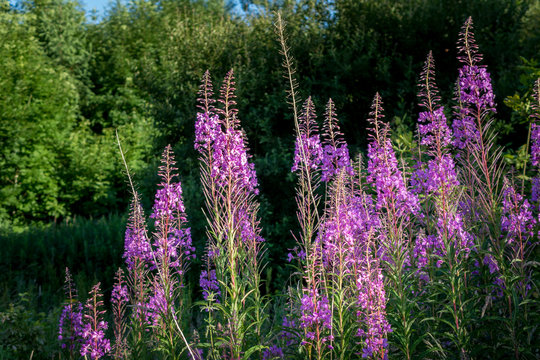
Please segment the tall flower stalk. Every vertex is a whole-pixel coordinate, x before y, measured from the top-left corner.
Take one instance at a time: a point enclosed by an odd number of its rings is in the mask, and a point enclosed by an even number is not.
[[[184,313],[183,295],[185,273],[189,265],[189,260],[195,257],[195,250],[192,244],[190,228],[186,226],[187,222],[183,200],[181,183],[178,178],[176,164],[171,146],[167,145],[163,152],[159,174],[161,181],[156,192],[151,219],[154,219],[154,226],[152,256],[150,263],[150,268],[155,271],[151,283],[151,290],[146,305],[149,321],[159,341],[159,349],[165,352],[170,358],[177,359],[181,351],[192,353],[179,324]]]
[[[72,276],[68,268],[65,268],[65,283],[64,287],[66,298],[65,304],[62,310],[59,322],[58,339],[61,343],[62,349],[68,349],[70,359],[74,359],[79,346],[80,338],[82,332],[83,320],[83,306],[78,299],[77,289],[74,284]]]
[[[321,220],[319,212],[320,196],[318,192],[321,178],[320,168],[323,157],[323,150],[316,120],[315,109],[311,97],[307,98],[300,112],[298,108],[294,62],[289,50],[285,33],[285,23],[278,12],[275,27],[284,60],[283,65],[288,83],[288,98],[293,114],[295,134],[295,148],[292,171],[297,174],[296,196],[297,210],[297,217],[300,227],[300,232],[296,238],[298,258],[301,271],[301,277],[299,287],[298,300],[293,297],[290,299],[293,312],[289,315],[293,317],[299,311],[299,319],[302,330],[300,345],[307,358],[321,359],[326,357],[328,353],[333,347],[333,317],[330,299],[324,272],[322,241],[315,241]],[[327,156],[325,176],[329,179],[334,173],[334,161]],[[335,117],[333,104],[330,103],[328,119],[333,123],[328,126],[333,127]],[[332,151],[331,146],[337,143],[329,144],[328,150]]]
[[[264,310],[259,289],[261,282],[260,273],[263,239],[260,235],[259,221],[257,214],[259,205],[255,198],[258,193],[258,184],[253,163],[250,162],[245,134],[241,128],[236,107],[233,70],[224,78],[218,101],[219,106],[214,107],[212,86],[208,72],[204,75],[200,93],[199,108],[203,111],[198,113],[195,125],[195,149],[200,153],[201,176],[206,203],[206,216],[208,220],[207,267],[201,281],[206,303],[203,308],[207,310],[207,335],[210,345],[209,358],[227,357],[235,360],[262,349],[262,325],[265,320]],[[215,342],[218,337],[226,340],[219,345]]]
[[[300,224],[301,233],[298,239],[298,245],[305,256],[301,261],[304,281],[303,281],[300,310],[301,314],[300,322],[305,334],[302,343],[309,355],[313,354],[314,358],[320,359],[324,357],[333,338],[331,334],[332,326],[332,315],[324,276],[322,243],[314,240],[319,226],[318,204],[320,198],[316,193],[320,179],[320,172],[319,168],[322,157],[322,147],[316,119],[314,105],[310,96],[305,102],[299,120],[299,132],[296,137],[293,168],[290,170],[298,174],[298,181],[296,190],[297,212],[297,217]]]
[[[89,293],[89,297],[85,306],[84,318],[81,333],[81,337],[82,341],[80,353],[82,357],[87,357],[93,360],[103,358],[111,349],[110,340],[105,337],[105,332],[108,328],[108,323],[102,319],[105,312],[102,308],[103,307],[102,294],[100,288],[100,283],[97,283]]]
[[[369,121],[371,125],[370,132],[370,140],[368,146],[368,171],[367,182],[372,185],[376,193],[377,198],[375,207],[381,222],[381,228],[376,246],[385,264],[385,269],[388,281],[390,314],[390,321],[393,331],[393,337],[399,341],[401,351],[407,359],[411,358],[412,348],[412,325],[414,321],[414,315],[410,283],[411,279],[411,273],[408,269],[412,250],[411,233],[413,222],[413,215],[419,215],[419,205],[417,196],[409,190],[404,175],[399,167],[391,142],[389,125],[384,120],[381,96],[377,93],[373,101]]]
[[[464,281],[467,275],[467,264],[462,264],[474,247],[473,238],[465,229],[462,212],[459,207],[460,186],[454,161],[449,147],[452,142],[452,132],[448,126],[443,107],[439,103],[440,99],[435,81],[434,59],[430,51],[420,78],[420,105],[425,110],[420,113],[418,130],[420,145],[428,156],[427,163],[417,170],[415,176],[417,190],[425,196],[424,207],[428,209],[431,207],[435,209],[435,216],[426,217],[427,235],[418,237],[414,251],[419,271],[424,275],[426,280],[431,281],[425,289],[434,293],[440,293],[445,299],[451,314],[452,341],[460,349],[462,357],[466,357],[465,341],[468,335],[463,317],[464,291]],[[436,306],[438,314],[436,319],[443,321],[447,309]],[[431,268],[429,275],[424,271]],[[443,270],[435,272],[435,268]]]
[[[182,301],[187,295],[183,292],[185,273],[189,266],[189,260],[195,257],[195,250],[192,245],[190,228],[186,226],[187,220],[182,195],[182,187],[178,177],[176,165],[170,144],[164,149],[158,174],[161,179],[155,198],[151,217],[154,221],[153,243],[150,242],[145,218],[138,194],[134,187],[119,139],[117,138],[133,196],[126,232],[124,256],[128,270],[127,280],[129,301],[132,309],[131,324],[131,343],[129,347],[133,357],[145,357],[149,351],[154,351],[147,346],[151,343],[157,344],[156,349],[175,359],[185,350],[190,356],[193,352],[180,326],[181,319],[186,312]],[[125,294],[112,293],[119,299],[113,298],[113,303],[118,302]],[[149,329],[153,330],[150,337]]]
[[[495,135],[492,128],[492,116],[495,112],[495,98],[492,87],[490,74],[485,66],[480,64],[482,56],[479,52],[474,38],[472,17],[469,17],[462,27],[458,44],[458,59],[462,64],[459,73],[456,89],[456,103],[454,114],[453,128],[455,137],[453,143],[457,149],[460,149],[459,158],[464,170],[463,176],[464,182],[468,191],[464,200],[465,209],[472,221],[495,222],[497,215],[493,212],[501,198],[503,166],[501,149],[495,145]],[[490,231],[484,227],[483,231]]]
[[[523,346],[528,342],[529,331],[524,325],[528,320],[530,308],[529,303],[532,295],[531,290],[534,286],[532,279],[534,268],[529,258],[537,244],[538,228],[538,222],[533,213],[533,208],[526,198],[517,192],[513,183],[505,178],[500,223],[501,237],[493,248],[493,253],[486,255],[485,261],[489,266],[494,278],[494,285],[497,291],[506,303],[504,329],[509,334],[515,359],[521,359],[525,354],[521,352],[527,347]]]
[[[386,359],[388,355],[388,334],[393,331],[387,318],[386,307],[387,298],[384,283],[385,278],[382,272],[381,261],[377,258],[376,233],[377,229],[380,224],[373,209],[372,199],[361,193],[356,200],[356,206],[355,217],[357,237],[356,258],[352,265],[355,276],[359,308],[357,314],[360,325],[356,334],[365,341],[362,350],[362,358]]]
[[[126,318],[127,303],[129,302],[128,289],[125,281],[123,269],[119,268],[116,273],[115,280],[115,284],[112,291],[111,298],[114,326],[113,328],[115,341],[113,349],[114,353],[114,359],[126,359],[129,351],[127,341],[126,333],[128,329]]]
[[[127,279],[129,303],[132,309],[133,314],[130,318],[130,324],[129,345],[132,355],[139,357],[143,357],[147,351],[146,343],[147,339],[148,315],[146,304],[148,298],[149,286],[149,265],[153,258],[152,249],[148,235],[146,220],[138,192],[137,192],[133,183],[120,141],[118,133],[116,133],[117,141],[129,183],[132,196],[129,215],[126,228],[124,240],[124,252],[123,256],[128,270]]]
[[[539,220],[540,222],[540,149],[540,77],[535,81],[534,90],[534,100],[532,108],[534,112],[531,117],[532,119],[530,131],[530,142],[531,146],[530,153],[532,166],[536,169],[537,175],[532,179],[531,200],[538,205]]]
[[[322,138],[321,179],[326,182],[325,207],[324,215],[320,225],[316,240],[322,250],[322,262],[323,270],[326,274],[325,280],[332,313],[331,341],[330,345],[336,357],[342,359],[354,350],[357,341],[351,336],[355,335],[349,329],[354,327],[356,322],[351,310],[355,308],[355,300],[354,293],[349,290],[354,284],[354,280],[350,273],[352,268],[350,264],[351,256],[347,256],[348,252],[354,251],[355,242],[351,234],[346,233],[348,217],[350,213],[345,205],[351,197],[352,192],[351,185],[354,174],[347,145],[340,130],[334,103],[331,99],[327,102]]]
[[[336,358],[345,359],[356,353],[361,353],[363,358],[387,358],[387,336],[392,331],[386,315],[386,305],[387,301],[381,264],[376,240],[380,230],[380,222],[372,198],[365,193],[359,181],[349,176],[347,167],[343,167],[333,181],[324,220],[321,226],[317,240],[322,242],[324,267],[329,290],[332,295],[334,334],[335,339],[333,345]]]

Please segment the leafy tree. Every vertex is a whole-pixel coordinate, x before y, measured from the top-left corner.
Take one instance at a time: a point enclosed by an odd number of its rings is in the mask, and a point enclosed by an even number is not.
[[[78,96],[75,84],[69,74],[64,70],[56,69],[41,48],[38,39],[34,36],[35,28],[28,24],[29,14],[19,14],[14,11],[0,13],[0,36],[3,40],[0,46],[0,109],[0,140],[1,146],[0,165],[2,171],[0,177],[0,218],[3,223],[9,218],[24,220],[42,220],[55,219],[67,214],[67,205],[60,200],[65,184],[57,169],[68,166],[69,140],[71,131],[75,125],[77,100]]]

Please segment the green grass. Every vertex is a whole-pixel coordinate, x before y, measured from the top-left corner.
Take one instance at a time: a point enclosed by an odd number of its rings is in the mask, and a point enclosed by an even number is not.
[[[17,300],[19,293],[29,293],[29,306],[39,311],[48,311],[62,303],[65,268],[69,267],[83,299],[94,283],[102,281],[102,288],[106,293],[110,292],[116,269],[122,264],[123,242],[126,218],[117,214],[97,219],[85,219],[79,218],[58,224],[52,224],[42,227],[31,227],[19,233],[5,231],[0,234],[0,272],[2,276],[0,280],[0,310],[5,309],[9,303]]]

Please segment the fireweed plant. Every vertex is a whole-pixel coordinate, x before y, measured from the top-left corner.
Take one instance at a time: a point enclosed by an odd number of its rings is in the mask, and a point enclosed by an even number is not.
[[[206,312],[206,357],[210,359],[232,359],[249,358],[251,354],[258,353],[264,348],[262,328],[266,320],[265,307],[260,293],[261,279],[261,260],[264,250],[264,240],[260,235],[258,212],[259,205],[255,197],[259,191],[254,165],[250,161],[245,134],[241,128],[236,107],[233,70],[227,73],[223,82],[217,102],[213,99],[213,89],[208,70],[204,75],[199,95],[199,110],[195,126],[195,148],[200,154],[201,179],[205,198],[207,225],[206,268],[200,275],[200,285],[203,291],[204,301],[200,303],[202,310]]]
[[[85,301],[80,301],[70,272],[66,269],[65,301],[59,323],[58,339],[65,358],[163,359],[409,359],[538,358],[540,351],[538,344],[539,303],[537,249],[540,218],[540,78],[535,83],[529,138],[531,166],[517,185],[513,169],[506,169],[491,126],[496,107],[490,76],[476,44],[470,17],[464,24],[458,40],[459,67],[452,113],[446,109],[436,86],[435,59],[430,51],[419,78],[419,108],[415,149],[406,161],[398,161],[392,142],[390,123],[385,120],[381,96],[375,93],[369,117],[367,154],[352,157],[340,127],[335,104],[329,99],[319,128],[314,99],[309,97],[300,105],[293,58],[287,44],[284,22],[277,13],[276,31],[283,55],[288,97],[294,121],[295,147],[290,170],[297,177],[296,197],[299,231],[293,235],[296,243],[286,258],[295,270],[278,301],[261,294],[265,247],[259,224],[258,182],[236,106],[233,70],[227,73],[215,100],[209,71],[203,75],[195,124],[195,149],[199,154],[207,238],[199,280],[201,298],[191,307],[191,287],[185,277],[195,253],[182,196],[182,189],[171,146],[164,149],[158,175],[160,180],[150,215],[146,216],[120,147],[132,195],[124,249],[125,268],[118,270],[110,301],[112,314],[106,315],[99,283],[92,288]]]
[[[475,44],[471,18],[464,23],[458,45],[462,67],[459,71],[454,119],[448,121],[436,87],[433,55],[429,54],[420,78],[420,105],[423,109],[418,118],[418,162],[414,169],[407,169],[397,161],[391,142],[389,125],[383,121],[382,102],[378,93],[373,100],[366,172],[361,172],[362,164],[355,166],[356,174],[352,174],[345,143],[335,141],[333,105],[329,101],[322,142],[318,134],[313,102],[308,97],[301,112],[297,113],[297,84],[294,78],[294,63],[285,39],[283,22],[278,14],[277,26],[296,131],[296,147],[292,171],[298,174],[297,199],[301,232],[289,259],[296,258],[299,272],[298,285],[290,290],[289,316],[284,320],[287,354],[291,344],[298,344],[303,357],[316,358],[382,357],[413,358],[424,356],[467,358],[476,357],[484,350],[475,339],[495,340],[495,332],[486,331],[482,326],[498,317],[495,331],[510,331],[509,342],[499,346],[513,349],[512,355],[517,358],[529,355],[521,350],[529,347],[534,328],[517,325],[512,307],[527,308],[530,301],[534,262],[527,261],[537,240],[537,209],[512,190],[512,179],[504,180],[501,150],[495,146],[491,125],[495,107],[490,75],[480,63],[481,57]],[[368,271],[378,276],[369,276],[373,308],[364,305],[362,294],[356,303],[349,300],[353,288],[347,281],[356,276],[356,291],[361,292],[360,265],[350,269],[346,257],[353,255],[357,264],[376,262]],[[507,295],[507,304],[501,304],[494,295],[508,288],[496,273],[496,256],[522,277],[520,297]],[[361,232],[354,235],[353,227],[344,225],[353,210],[342,211],[342,206],[356,202],[363,203],[364,216],[369,215]],[[379,322],[371,322],[359,309],[375,309]],[[537,129],[533,123],[531,158],[535,160]],[[361,325],[348,322],[345,315],[354,312]],[[533,200],[537,200],[537,183],[533,183]],[[355,334],[359,337],[353,342],[346,334]],[[357,222],[363,217],[358,213],[352,216]],[[299,324],[303,332],[294,332]]]
[[[76,288],[73,282],[72,276],[68,268],[66,268],[65,287],[66,302],[64,306],[60,317],[59,324],[58,338],[61,344],[62,349],[68,349],[69,358],[72,359],[75,357],[80,334],[82,330],[82,321],[83,305],[79,302]]]

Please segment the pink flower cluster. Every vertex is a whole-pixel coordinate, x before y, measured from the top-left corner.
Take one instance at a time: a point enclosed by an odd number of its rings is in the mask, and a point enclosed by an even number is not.
[[[198,113],[195,125],[195,149],[202,153],[206,151],[212,153],[210,165],[211,171],[210,175],[219,186],[225,186],[231,180],[240,187],[258,195],[258,183],[253,163],[248,162],[251,157],[247,152],[247,147],[245,143],[245,136],[241,130],[231,127],[227,127],[222,119],[217,115],[205,113]]]

